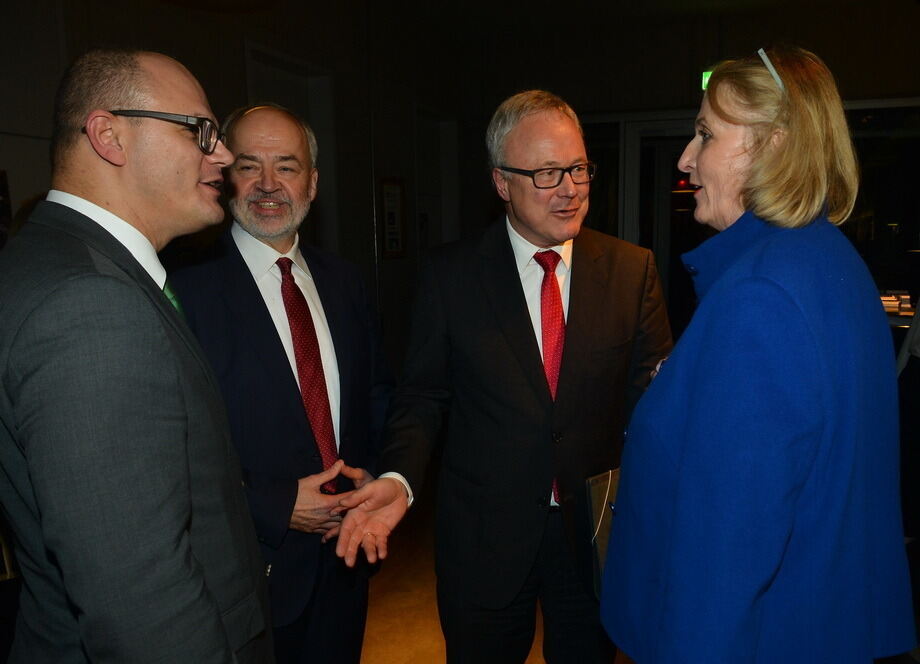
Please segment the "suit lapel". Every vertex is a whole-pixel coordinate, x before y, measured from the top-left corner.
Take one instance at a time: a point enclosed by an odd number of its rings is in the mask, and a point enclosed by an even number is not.
[[[572,386],[577,384],[577,368],[586,366],[589,360],[586,355],[592,348],[589,333],[596,321],[594,314],[596,303],[602,301],[602,293],[607,289],[609,266],[602,259],[604,255],[602,248],[594,241],[589,231],[585,229],[576,238],[573,244],[570,291],[566,325],[566,334],[557,392],[557,403],[564,400]]]
[[[513,253],[504,223],[496,223],[491,226],[482,237],[478,251],[479,267],[476,273],[480,275],[482,289],[490,303],[494,316],[506,339],[508,345],[525,375],[544,404],[548,406],[552,401],[534,331]]]
[[[219,389],[197,341],[186,323],[151,277],[129,251],[100,225],[84,215],[66,206],[49,202],[43,202],[41,213],[36,215],[36,223],[41,223],[73,236],[101,254],[106,256],[132,280],[138,285],[166,321],[191,349],[215,390]]]
[[[235,324],[235,332],[239,337],[238,348],[246,350],[260,367],[256,370],[266,375],[263,384],[280,398],[290,401],[289,408],[303,410],[303,405],[300,391],[285,350],[261,293],[232,236],[228,233],[221,238],[226,250],[223,265],[222,293],[224,306],[228,309]]]

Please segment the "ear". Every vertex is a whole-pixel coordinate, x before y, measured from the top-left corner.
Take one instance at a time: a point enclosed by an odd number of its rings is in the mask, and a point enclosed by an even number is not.
[[[83,130],[96,154],[106,161],[116,166],[124,166],[127,160],[122,143],[119,129],[121,125],[117,122],[112,114],[102,110],[94,110],[87,117]]]
[[[775,149],[782,145],[786,138],[786,133],[784,129],[780,128],[776,128],[772,133],[769,140],[771,148]]]
[[[496,191],[502,200],[510,203],[509,182],[504,172],[497,168],[493,168],[491,173],[494,186],[495,186]]]
[[[315,198],[318,191],[317,187],[318,179],[318,168],[313,168],[310,176],[309,195],[309,201],[312,203]]]

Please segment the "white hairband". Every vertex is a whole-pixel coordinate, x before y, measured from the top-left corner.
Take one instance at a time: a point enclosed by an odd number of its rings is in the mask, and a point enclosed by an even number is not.
[[[760,48],[757,52],[759,56],[770,73],[781,91],[784,90],[784,85],[778,73],[763,48]]]

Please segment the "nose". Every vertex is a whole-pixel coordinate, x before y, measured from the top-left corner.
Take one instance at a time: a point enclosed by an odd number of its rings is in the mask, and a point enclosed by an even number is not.
[[[274,170],[271,168],[261,168],[258,186],[264,192],[269,193],[277,190],[278,188]]]
[[[209,155],[207,155],[208,160],[222,168],[229,166],[234,160],[232,153],[227,148],[222,141],[218,141],[213,152]]]
[[[697,152],[695,137],[686,146],[678,162],[678,169],[685,173],[690,173],[695,167]]]
[[[577,195],[577,186],[572,176],[571,171],[563,174],[562,180],[556,190],[556,194],[561,197],[572,198]]]

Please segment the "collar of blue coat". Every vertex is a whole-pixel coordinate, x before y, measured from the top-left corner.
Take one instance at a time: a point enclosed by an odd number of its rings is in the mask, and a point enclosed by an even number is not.
[[[765,237],[785,230],[766,222],[748,210],[730,226],[704,242],[695,249],[682,255],[682,260],[689,274],[693,277],[697,298],[701,300],[711,286],[744,251]]]

